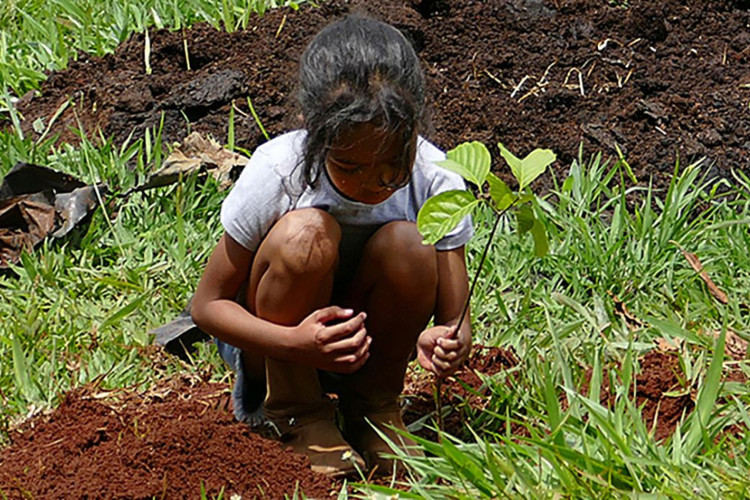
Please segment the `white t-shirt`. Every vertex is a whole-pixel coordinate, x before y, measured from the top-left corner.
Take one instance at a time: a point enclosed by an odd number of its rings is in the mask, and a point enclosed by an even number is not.
[[[428,141],[420,137],[410,182],[381,203],[372,205],[353,201],[343,196],[333,187],[325,174],[320,175],[316,186],[312,188],[306,184],[302,171],[303,145],[306,131],[300,130],[284,134],[258,147],[222,205],[221,222],[229,236],[250,251],[255,251],[274,223],[289,211],[305,208],[318,208],[331,214],[342,226],[379,226],[392,221],[403,220],[415,222],[419,210],[428,198],[441,192],[456,189],[465,189],[464,181],[459,175],[437,166],[435,162],[444,160],[445,154]],[[473,234],[471,219],[467,215],[458,226],[435,245],[437,250],[451,250],[465,245]]]

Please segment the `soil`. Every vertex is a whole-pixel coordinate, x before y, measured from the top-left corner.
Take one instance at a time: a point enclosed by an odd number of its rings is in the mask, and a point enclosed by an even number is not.
[[[64,70],[50,74],[37,93],[30,92],[18,103],[26,133],[34,136],[33,123],[41,117],[46,124],[70,96],[74,101],[52,125],[60,141],[77,142],[73,127],[93,137],[98,129],[119,144],[162,123],[166,143],[183,139],[189,130],[209,133],[222,142],[227,138],[229,107],[236,106],[236,145],[250,151],[265,140],[248,109],[248,97],[271,136],[299,126],[294,97],[298,56],[315,32],[329,22],[351,11],[367,12],[400,28],[412,41],[424,62],[432,122],[430,138],[445,150],[470,139],[494,145],[498,140],[521,156],[536,147],[552,148],[558,155],[557,171],[563,171],[578,154],[581,141],[586,155],[601,151],[611,157],[619,146],[642,182],[653,176],[657,187],[669,182],[678,156],[682,164],[705,156],[713,163],[709,174],[725,177],[732,168],[750,170],[750,13],[747,2],[727,0],[630,0],[627,10],[604,0],[381,0],[377,2],[333,0],[315,8],[305,5],[297,12],[278,8],[253,21],[246,30],[227,34],[202,24],[179,32],[150,31],[152,75],[146,74],[144,55],[145,36],[137,33],[110,55],[94,58],[83,53]]]
[[[640,366],[630,393],[635,395],[635,402],[638,407],[642,407],[641,415],[648,428],[653,430],[656,440],[662,440],[671,435],[682,417],[691,413],[695,406],[696,392],[690,387],[686,387],[686,378],[680,366],[678,352],[664,352],[655,350],[646,354],[639,360]],[[616,388],[613,384],[621,384],[620,380],[613,381],[608,370],[603,371],[600,392],[600,404],[611,408],[615,402]],[[588,394],[591,374],[589,369],[582,387],[582,394]]]
[[[327,498],[335,485],[328,477],[311,472],[307,458],[284,451],[280,444],[251,433],[248,427],[234,421],[230,406],[230,395],[226,384],[207,383],[194,379],[173,380],[145,394],[130,394],[121,399],[117,394],[97,392],[94,387],[81,388],[66,395],[60,406],[49,415],[31,420],[11,434],[12,444],[0,453],[0,497],[16,498],[200,498],[202,487],[210,498],[216,498],[224,488],[224,499],[237,492],[244,498],[283,498],[284,494],[292,495],[297,485],[311,498]]]
[[[67,393],[59,407],[48,414],[31,419],[10,432],[11,444],[0,452],[0,496],[11,498],[58,498],[75,496],[90,498],[195,498],[203,487],[211,499],[224,490],[224,499],[236,493],[243,498],[283,498],[299,487],[310,499],[334,497],[343,485],[311,471],[306,457],[283,450],[280,444],[255,434],[246,425],[233,421],[229,385],[207,382],[206,374],[186,376],[164,380],[146,393],[123,389],[104,393],[94,384]],[[466,420],[481,424],[481,413],[488,407],[490,392],[483,379],[512,386],[521,363],[511,350],[476,346],[464,368],[443,382],[441,389],[444,410],[448,409],[441,428],[449,434],[470,440]],[[694,409],[694,391],[685,388],[677,353],[654,350],[641,357],[633,392],[647,426],[653,427],[657,440],[670,436],[681,417]],[[422,371],[412,370],[408,373],[404,393],[404,420],[416,435],[435,440],[434,378]],[[615,402],[609,376],[605,375],[600,396],[603,405]],[[725,431],[724,437],[741,438],[748,429],[735,426]],[[509,430],[513,436],[529,437],[526,428],[511,422]],[[742,373],[730,372],[726,380],[747,382]],[[582,385],[582,394],[587,394],[589,373]]]

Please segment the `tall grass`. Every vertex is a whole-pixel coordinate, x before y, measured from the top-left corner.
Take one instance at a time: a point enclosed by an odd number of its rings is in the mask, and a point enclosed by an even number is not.
[[[519,242],[508,229],[500,236],[484,271],[484,285],[473,301],[478,340],[516,350],[521,366],[485,380],[491,394],[484,412],[464,413],[472,439],[466,442],[446,435],[440,444],[419,439],[429,458],[401,457],[412,467],[411,490],[419,498],[601,498],[650,495],[673,498],[745,498],[750,488],[750,440],[747,429],[750,393],[744,384],[724,383],[724,374],[730,366],[750,376],[750,364],[724,358],[725,335],[730,329],[746,339],[750,337],[747,310],[750,270],[747,253],[750,191],[747,177],[739,173],[733,182],[711,183],[703,177],[700,166],[678,167],[668,189],[627,188],[628,168],[623,161],[607,168],[598,156],[587,163],[575,162],[563,184],[543,204],[551,237],[552,255],[540,260],[529,258],[531,241]],[[645,424],[631,394],[641,354],[654,348],[656,338],[682,340],[678,354],[685,379],[683,390],[694,389],[696,408],[665,441],[657,441],[653,429]],[[698,254],[711,277],[731,298],[726,306],[715,300],[680,252],[678,245]],[[643,324],[639,327],[617,313],[612,294],[618,297]],[[613,403],[605,407],[599,402],[599,389],[609,379]],[[469,263],[481,248],[486,230],[470,246]],[[737,435],[727,430],[735,425],[745,429]]]

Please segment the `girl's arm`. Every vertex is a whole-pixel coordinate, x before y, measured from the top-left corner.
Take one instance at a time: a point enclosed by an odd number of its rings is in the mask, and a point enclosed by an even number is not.
[[[247,250],[225,233],[220,240],[211,256],[194,295],[191,312],[193,320],[199,328],[225,342],[245,350],[252,351],[280,360],[300,362],[326,370],[347,373],[358,370],[368,358],[366,333],[363,314],[354,316],[352,311],[333,306],[315,311],[298,325],[290,327],[275,324],[257,317],[236,301],[237,294],[249,275],[254,256],[253,252]],[[332,326],[327,326],[328,321],[350,319]]]
[[[461,323],[461,331],[455,332],[469,291],[468,276],[465,263],[465,250],[463,246],[454,250],[437,252],[438,280],[437,301],[435,313],[435,326],[421,333],[417,344],[419,361],[422,366],[442,377],[450,375],[460,367],[468,356],[471,348],[471,323],[469,310]]]

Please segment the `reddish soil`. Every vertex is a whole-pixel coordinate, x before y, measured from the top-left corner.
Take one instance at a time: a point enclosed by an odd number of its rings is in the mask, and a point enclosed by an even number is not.
[[[377,2],[333,0],[316,9],[304,5],[299,12],[277,9],[254,21],[247,30],[229,34],[201,25],[181,32],[151,31],[151,76],[144,71],[144,34],[134,35],[113,54],[101,58],[82,55],[65,70],[51,74],[35,97],[32,92],[19,102],[26,132],[33,135],[32,125],[40,116],[47,121],[70,96],[75,101],[53,125],[63,141],[77,141],[69,127],[82,127],[91,137],[98,128],[120,144],[134,131],[139,138],[147,127],[157,127],[163,113],[166,142],[181,140],[190,128],[226,140],[229,106],[236,104],[236,145],[251,150],[264,140],[248,111],[247,97],[251,98],[264,126],[273,135],[298,125],[294,103],[297,60],[307,41],[325,24],[350,11],[366,11],[399,27],[413,42],[423,60],[428,81],[434,141],[445,149],[467,140],[500,141],[520,155],[538,146],[551,148],[559,155],[558,169],[563,171],[576,156],[582,140],[587,155],[601,150],[610,156],[619,145],[641,181],[654,174],[657,186],[669,180],[677,156],[684,162],[704,156],[715,162],[710,173],[725,177],[731,168],[750,168],[750,107],[750,13],[747,1],[717,0],[631,0],[626,10],[604,0],[381,0]]]
[[[284,494],[292,495],[297,485],[310,497],[327,499],[334,485],[327,477],[311,472],[307,458],[284,451],[280,445],[250,432],[248,427],[234,421],[231,411],[227,409],[230,399],[227,385],[177,380],[144,394],[136,395],[98,394],[90,388],[70,392],[58,408],[49,415],[31,420],[11,434],[12,444],[0,453],[0,498],[200,498],[202,484],[209,498],[215,498],[223,488],[226,500],[235,492],[244,498],[283,498]]]
[[[49,414],[32,419],[10,433],[11,444],[0,452],[0,497],[19,498],[101,497],[112,498],[195,498],[200,494],[202,484],[211,499],[224,489],[226,498],[235,493],[245,498],[278,498],[292,494],[297,486],[309,497],[327,498],[339,490],[341,485],[311,471],[306,458],[284,450],[279,444],[251,432],[248,427],[233,420],[228,386],[182,376],[162,383],[144,394],[125,390],[106,393],[89,386],[68,393],[59,407]],[[481,380],[494,375],[494,383],[512,384],[520,361],[511,351],[477,346],[464,369],[442,383],[442,407],[451,409],[443,423],[443,430],[455,436],[471,438],[465,423],[470,419],[478,431],[491,393]],[[689,414],[694,407],[691,391],[683,387],[684,379],[676,354],[654,350],[641,358],[634,388],[636,401],[648,426],[654,427],[657,440],[668,437],[683,414]],[[419,436],[434,439],[434,378],[420,371],[411,371],[406,380],[404,421],[409,425],[428,415],[427,424],[416,431]],[[614,401],[609,377],[605,375],[600,396],[602,404],[611,405]],[[522,426],[511,423],[510,433],[525,437],[528,433]],[[739,427],[726,430],[725,435],[742,436],[747,430]],[[745,377],[732,371],[727,380],[745,382]],[[587,393],[587,381],[581,391]],[[667,395],[682,391],[683,395]]]
[[[654,349],[639,359],[640,368],[636,375],[630,394],[634,394],[636,405],[641,408],[641,414],[644,421],[653,432],[656,440],[663,440],[670,436],[683,416],[689,415],[695,407],[696,389],[690,385],[680,365],[679,354],[676,350],[663,351]],[[603,374],[600,392],[600,403],[610,408],[615,402],[615,390],[609,373],[606,369]],[[739,369],[732,368],[724,372],[724,381],[746,383],[747,379]],[[743,434],[748,430],[741,426],[733,426],[722,433],[737,436]],[[591,372],[589,369],[580,393],[587,394],[590,383]],[[735,359],[744,359],[744,355],[740,358],[731,356]],[[622,384],[617,379],[614,384]]]
[[[679,364],[678,353],[653,350],[640,359],[640,371],[636,374],[631,394],[635,393],[635,404],[642,408],[642,417],[649,428],[653,428],[656,439],[661,440],[671,435],[682,416],[691,413],[695,406],[694,400],[695,394],[690,387],[685,387],[686,379]],[[602,376],[600,395],[600,403],[610,408],[615,402],[615,388],[607,369]],[[581,393],[588,394],[591,372],[588,370]],[[622,384],[618,379],[613,383]]]
[[[441,402],[444,412],[449,411],[442,421],[442,431],[457,437],[468,438],[470,434],[466,426],[467,419],[474,417],[486,408],[491,393],[490,388],[486,387],[478,374],[489,377],[511,369],[520,364],[513,352],[498,348],[489,348],[478,346],[472,352],[465,366],[453,376],[449,377],[441,383]],[[414,371],[409,374],[405,388],[404,420],[408,424],[418,421],[426,415],[432,415],[419,429],[414,429],[414,434],[433,440],[437,439],[437,435],[432,429],[436,424],[435,377],[423,371]],[[521,433],[521,428],[513,430]]]

